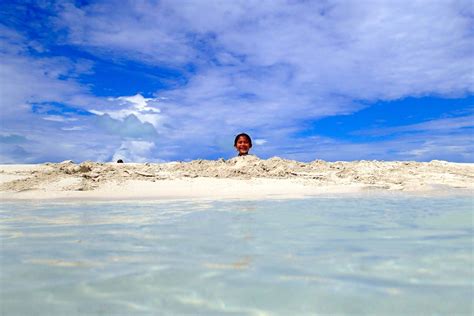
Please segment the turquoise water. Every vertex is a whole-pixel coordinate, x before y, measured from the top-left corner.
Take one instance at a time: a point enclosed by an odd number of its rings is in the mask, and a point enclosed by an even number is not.
[[[398,195],[386,197],[315,198],[296,200],[250,201],[196,201],[116,203],[2,203],[0,214],[1,257],[0,266],[1,315],[310,315],[327,314],[358,315],[364,314],[391,315],[469,315],[473,313],[473,199],[468,197],[421,198]]]

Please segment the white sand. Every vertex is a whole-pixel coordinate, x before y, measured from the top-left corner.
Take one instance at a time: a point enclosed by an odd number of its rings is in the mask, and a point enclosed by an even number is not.
[[[69,162],[54,164],[32,165],[0,165],[0,200],[42,199],[107,200],[199,198],[213,199],[232,198],[238,199],[279,198],[290,198],[330,194],[356,193],[377,191],[386,192],[399,191],[417,193],[459,192],[472,195],[474,187],[474,164],[451,163],[442,161],[432,161],[427,163],[411,162],[384,162],[378,161],[328,162],[317,160],[309,163],[305,163],[277,158],[262,160],[254,156],[247,156],[225,160],[221,159],[216,161],[197,160],[186,163],[177,162],[161,164],[125,164],[85,162],[80,164]]]

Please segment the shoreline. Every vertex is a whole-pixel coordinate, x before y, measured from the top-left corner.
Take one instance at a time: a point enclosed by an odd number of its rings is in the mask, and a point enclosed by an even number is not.
[[[128,163],[124,164],[85,162],[78,164],[70,162],[29,165],[0,165],[0,201],[116,201],[205,199],[210,200],[229,200],[284,199],[331,196],[340,196],[399,193],[430,196],[453,195],[471,196],[474,191],[474,163],[453,163],[441,161],[419,162],[393,161],[389,162],[375,161],[329,162],[318,160],[307,163],[283,159],[276,157],[264,160],[251,155],[224,160],[197,160],[189,162],[176,162],[152,164],[148,163]]]

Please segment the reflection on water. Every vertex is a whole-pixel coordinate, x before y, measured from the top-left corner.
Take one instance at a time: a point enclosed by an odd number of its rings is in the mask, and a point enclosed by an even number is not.
[[[184,201],[164,203],[94,203],[72,204],[3,203],[0,208],[0,236],[1,240],[0,285],[1,315],[21,315],[186,314],[218,315],[365,314],[472,314],[473,278],[472,238],[473,234],[473,199],[466,197],[421,198],[397,196],[378,198],[326,198],[274,201]]]

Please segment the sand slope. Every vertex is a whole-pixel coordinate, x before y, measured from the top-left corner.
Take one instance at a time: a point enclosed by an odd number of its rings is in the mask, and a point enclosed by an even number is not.
[[[155,164],[123,164],[86,162],[79,164],[68,162],[54,164],[30,165],[0,165],[0,198],[4,200],[29,199],[99,199],[110,200],[133,199],[190,198],[243,198],[294,197],[332,193],[359,192],[369,190],[424,192],[455,190],[470,194],[474,188],[474,164],[451,163],[442,161],[421,162],[388,162],[376,161],[328,162],[318,160],[307,163],[282,159],[277,157],[265,160],[252,156],[245,156],[227,160],[221,159],[215,161],[201,160]]]

